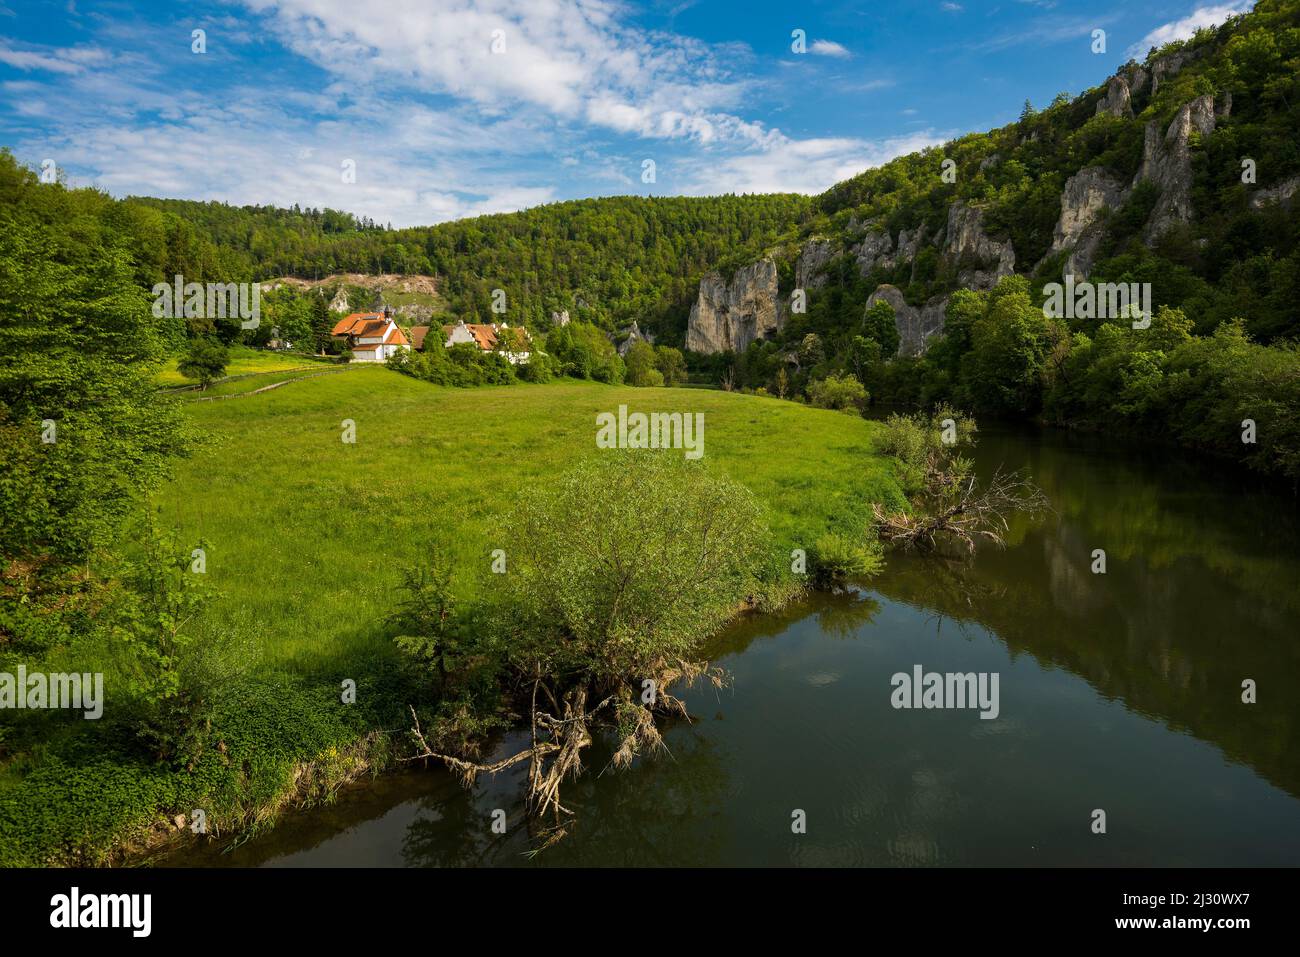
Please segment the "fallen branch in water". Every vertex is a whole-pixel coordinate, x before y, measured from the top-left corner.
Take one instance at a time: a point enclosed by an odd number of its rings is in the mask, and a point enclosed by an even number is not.
[[[981,489],[973,475],[965,475],[955,482],[951,475],[937,468],[926,475],[926,489],[931,494],[922,496],[922,502],[933,501],[932,510],[917,514],[887,513],[878,503],[872,506],[879,537],[883,541],[934,550],[945,539],[955,539],[972,553],[980,540],[1003,546],[1009,526],[1009,516],[1018,512],[1037,514],[1047,509],[1049,503],[1045,493],[1020,473],[995,472],[987,487]]]

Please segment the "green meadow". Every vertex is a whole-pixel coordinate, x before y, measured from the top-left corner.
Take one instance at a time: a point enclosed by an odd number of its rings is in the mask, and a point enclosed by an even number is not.
[[[498,531],[503,516],[523,490],[552,480],[595,448],[596,415],[626,404],[630,411],[703,412],[705,463],[748,486],[766,505],[776,544],[782,551],[809,547],[819,534],[862,517],[873,501],[902,502],[887,462],[871,453],[874,425],[860,418],[757,396],[697,390],[631,388],[566,380],[551,384],[465,389],[435,387],[379,367],[353,367],[342,373],[293,382],[272,391],[222,401],[188,403],[186,409],[207,437],[200,451],[181,464],[159,502],[162,521],[188,542],[207,543],[207,574],[220,596],[209,609],[203,626],[254,639],[262,667],[305,673],[389,649],[382,622],[399,599],[400,569],[419,562],[436,540],[454,551],[466,590],[474,588],[496,549],[511,550]],[[343,442],[344,420],[355,422],[355,443]]]
[[[268,373],[319,367],[326,360],[295,353],[277,353],[233,345],[229,350],[229,360],[225,372],[225,378],[253,374]],[[176,387],[196,384],[194,380],[188,379],[179,372],[177,367],[182,357],[174,356],[164,364],[157,377],[159,385],[167,387]]]
[[[492,550],[513,548],[497,530],[523,491],[554,479],[585,456],[596,455],[596,416],[626,403],[630,411],[704,413],[704,463],[748,486],[767,507],[774,561],[788,563],[791,548],[811,549],[819,534],[863,528],[873,500],[904,505],[889,462],[871,451],[877,426],[860,418],[770,398],[705,390],[616,387],[585,381],[468,389],[437,387],[378,366],[353,366],[327,375],[295,379],[270,356],[248,371],[267,372],[233,384],[242,390],[284,380],[278,389],[208,402],[182,398],[203,439],[154,502],[161,522],[186,550],[205,544],[207,581],[216,593],[192,628],[198,644],[230,678],[212,717],[212,738],[221,744],[184,772],[146,759],[113,721],[89,722],[41,713],[21,741],[38,742],[0,770],[0,866],[131,861],[175,829],[174,815],[203,807],[216,834],[231,834],[265,826],[285,804],[322,802],[344,781],[391,764],[407,720],[406,706],[429,692],[399,659],[385,620],[402,599],[402,570],[426,558],[434,541],[451,550],[466,599],[489,581]],[[85,667],[106,672],[108,688],[120,680],[111,645]],[[356,705],[340,705],[340,681],[357,681]],[[345,419],[355,423],[355,443],[342,442]]]

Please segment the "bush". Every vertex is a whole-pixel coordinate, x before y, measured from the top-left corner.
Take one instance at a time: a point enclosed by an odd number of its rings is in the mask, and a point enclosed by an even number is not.
[[[842,376],[833,375],[821,380],[812,382],[808,387],[809,400],[811,404],[820,408],[830,409],[852,413],[860,413],[866,406],[869,400],[865,387],[852,375],[846,374]]]
[[[507,523],[506,540],[514,542],[511,573],[504,577],[504,606],[516,632],[507,645],[525,673],[540,661],[545,674],[605,683],[630,681],[656,672],[663,662],[689,657],[703,639],[723,624],[755,590],[754,574],[766,547],[767,531],[760,504],[746,488],[675,452],[609,451],[598,453],[551,485],[526,497]]]

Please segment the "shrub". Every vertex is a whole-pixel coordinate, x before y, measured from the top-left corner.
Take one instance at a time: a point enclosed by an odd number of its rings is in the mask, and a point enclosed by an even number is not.
[[[808,396],[811,404],[818,407],[859,414],[865,407],[869,399],[866,389],[853,375],[846,374],[842,376],[833,375],[821,380],[812,382],[808,388]]]

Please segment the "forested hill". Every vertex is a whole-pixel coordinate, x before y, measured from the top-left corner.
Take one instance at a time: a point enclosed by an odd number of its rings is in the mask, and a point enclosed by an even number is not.
[[[1157,304],[1185,309],[1198,332],[1209,332],[1231,317],[1242,317],[1253,336],[1264,342],[1300,336],[1300,232],[1291,198],[1300,175],[1300,1],[1259,0],[1253,11],[1151,52],[1076,96],[1061,92],[1049,105],[1026,103],[1018,122],[909,155],[843,182],[821,195],[798,231],[801,243],[815,236],[855,255],[865,289],[853,289],[855,319],[867,295],[882,282],[892,284],[913,307],[971,283],[976,270],[1026,275],[1036,290],[1068,272],[1098,281],[1150,282]],[[811,331],[830,331],[841,317],[824,315]]]
[[[433,274],[440,278],[440,289],[455,313],[469,321],[489,316],[492,288],[506,289],[512,313],[537,323],[559,310],[611,330],[636,320],[652,328],[670,321],[681,327],[700,276],[719,262],[758,254],[801,220],[813,204],[809,197],[791,194],[695,198],[621,196],[556,203],[514,213],[483,216],[427,227],[393,230],[332,210],[235,207],[218,203],[132,198],[127,203],[193,227],[192,249],[199,253],[184,274],[234,270],[240,279],[265,279],[285,275],[315,279],[343,272]]]

